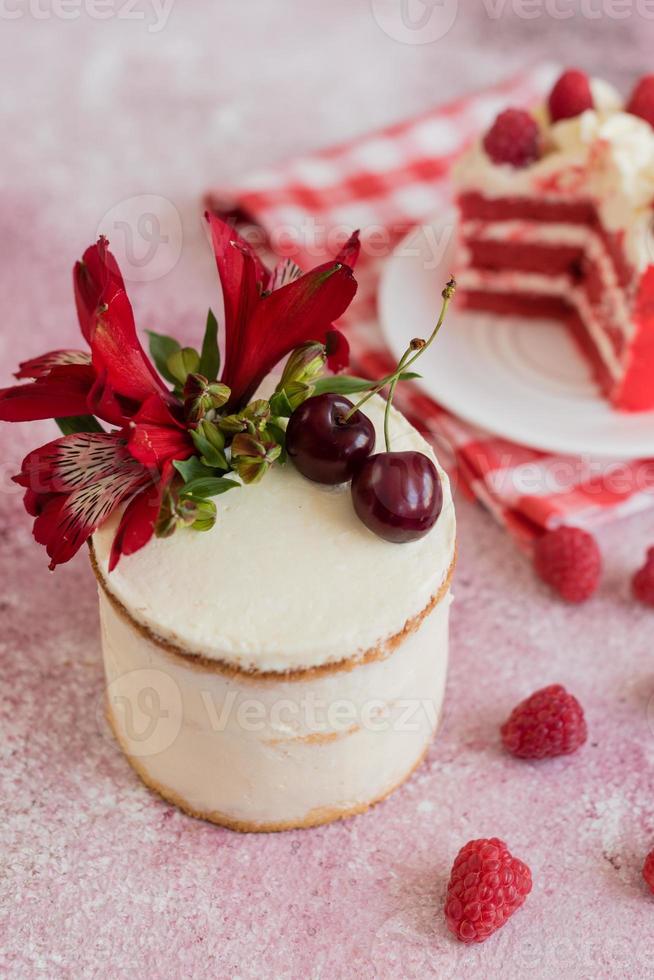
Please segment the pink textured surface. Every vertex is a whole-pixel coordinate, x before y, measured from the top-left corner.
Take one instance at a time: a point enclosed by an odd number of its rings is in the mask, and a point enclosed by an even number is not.
[[[237,976],[244,978],[457,977],[646,977],[654,957],[653,902],[640,879],[640,864],[654,842],[654,709],[653,618],[630,602],[627,579],[654,534],[651,518],[634,519],[602,533],[607,570],[600,594],[585,607],[572,610],[551,600],[510,542],[480,509],[459,500],[460,553],[445,720],[425,765],[405,788],[366,816],[327,828],[276,836],[242,837],[186,818],[145,791],[108,735],[101,711],[102,683],[94,580],[84,557],[51,576],[8,478],[27,449],[53,435],[50,423],[0,430],[0,579],[1,761],[0,972],[17,977]],[[531,21],[512,15],[509,3],[500,19],[460,13],[446,40],[421,46],[399,44],[379,30],[368,2],[188,3],[176,5],[164,30],[152,35],[143,21],[21,18],[2,23],[0,117],[4,137],[0,173],[2,211],[0,385],[18,359],[76,341],[69,268],[110,208],[135,195],[159,194],[175,202],[183,227],[181,261],[157,281],[130,284],[139,325],[195,335],[217,288],[197,216],[198,192],[252,167],[395,119],[545,55],[605,71],[607,58],[618,81],[650,66],[652,23],[638,17]],[[514,919],[482,947],[464,949],[448,937],[440,911],[450,865],[460,845],[479,835],[500,835],[533,870],[534,892]],[[537,766],[508,758],[499,750],[498,727],[516,700],[553,680],[570,687],[586,707],[592,738],[578,756]],[[343,54],[360,58],[344,72]]]

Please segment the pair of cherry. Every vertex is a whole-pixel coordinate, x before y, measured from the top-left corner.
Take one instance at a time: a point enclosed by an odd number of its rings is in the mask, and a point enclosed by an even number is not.
[[[438,472],[430,458],[419,451],[390,451],[373,454],[375,443],[375,430],[370,419],[344,396],[335,394],[322,394],[305,400],[291,415],[286,432],[286,446],[289,457],[304,476],[320,484],[335,485],[351,481],[352,500],[358,517],[369,529],[382,538],[399,543],[415,540],[426,534],[435,524],[441,512],[443,501],[442,487]]]

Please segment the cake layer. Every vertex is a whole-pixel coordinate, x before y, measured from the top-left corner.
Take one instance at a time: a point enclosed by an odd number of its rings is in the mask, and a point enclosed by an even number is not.
[[[152,540],[145,549],[123,559],[111,574],[107,574],[107,559],[115,525],[110,521],[93,538],[101,583],[142,627],[183,651],[242,670],[277,672],[300,670],[364,656],[384,656],[409,623],[421,615],[441,588],[455,555],[455,518],[447,476],[440,470],[444,494],[443,512],[432,531],[419,541],[396,546],[377,537],[360,522],[353,511],[349,486],[331,488],[308,482],[290,465],[273,467],[260,484],[235,489],[217,499],[218,521],[209,532],[179,531],[170,538]],[[392,448],[420,450],[435,459],[430,446],[399,413],[393,411],[391,421]],[[378,449],[383,447],[383,400],[375,396],[364,408],[376,427]]]
[[[498,222],[465,222],[461,229],[460,264],[484,276],[487,287],[494,291],[525,291],[541,293],[556,293],[565,297],[583,319],[589,319],[588,330],[597,343],[599,355],[606,361],[607,369],[616,380],[622,376],[629,344],[635,332],[632,316],[626,293],[619,284],[618,271],[602,237],[593,229],[579,225],[561,223],[541,225],[536,222],[502,221]],[[479,277],[473,276],[473,288],[479,290]],[[529,278],[519,275],[515,277],[512,273],[529,273]],[[468,281],[464,272],[463,281],[464,289]],[[551,282],[544,281],[543,277],[551,277]]]
[[[615,380],[591,339],[585,323],[574,308],[562,297],[544,293],[477,290],[471,288],[463,291],[460,296],[460,300],[468,309],[491,312],[501,315],[540,319],[547,318],[560,320],[569,328],[582,353],[587,359],[596,381],[607,397],[615,390]]]
[[[425,754],[440,715],[447,666],[449,597],[447,581],[439,599],[386,659],[360,664],[349,670],[309,671],[302,676],[257,678],[243,673],[233,675],[173,654],[145,636],[101,589],[100,604],[109,719],[120,744],[142,779],[164,797],[192,814],[238,830],[267,831],[311,826],[358,813],[387,795],[409,775]]]

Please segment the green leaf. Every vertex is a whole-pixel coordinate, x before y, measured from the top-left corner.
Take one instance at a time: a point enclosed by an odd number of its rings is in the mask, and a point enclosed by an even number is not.
[[[313,383],[313,395],[328,393],[346,394],[366,391],[375,386],[378,382],[366,379],[344,375],[335,375],[321,378]]]
[[[218,330],[218,323],[211,309],[209,308],[200,358],[199,372],[203,375],[210,381],[217,379],[220,368],[220,355],[217,336]]]
[[[180,493],[186,496],[202,499],[219,495],[241,485],[238,482],[220,477],[204,477],[191,480],[182,487]]]
[[[322,377],[313,383],[313,395],[328,393],[335,393],[344,395],[368,391],[378,385],[381,379],[373,381],[356,377],[344,375]],[[399,381],[409,381],[422,377],[417,372],[407,371],[399,375]]]
[[[65,418],[55,418],[56,423],[63,435],[68,435],[83,432],[105,432],[103,428],[94,416],[87,415],[85,416],[73,416]]]
[[[183,386],[190,375],[197,373],[199,365],[200,356],[196,350],[190,347],[180,348],[177,349],[168,356],[166,367],[175,384]]]
[[[160,374],[173,385],[177,385],[177,380],[168,369],[167,362],[169,357],[175,352],[180,350],[180,345],[178,341],[171,337],[157,333],[153,331],[147,331],[149,339],[149,348],[150,354]]]
[[[185,460],[177,460],[173,461],[174,467],[180,474],[186,483],[196,479],[213,476],[213,470],[202,464],[198,457],[193,456]]]

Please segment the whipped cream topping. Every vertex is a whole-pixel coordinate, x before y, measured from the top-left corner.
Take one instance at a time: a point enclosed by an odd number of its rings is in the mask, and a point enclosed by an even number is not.
[[[309,667],[356,656],[383,644],[423,611],[442,586],[453,559],[455,543],[454,507],[446,474],[439,468],[444,494],[443,512],[432,531],[418,541],[399,545],[383,541],[367,529],[354,514],[349,486],[330,488],[309,482],[291,465],[273,467],[260,484],[235,489],[217,499],[218,520],[211,532],[180,530],[168,539],[155,539],[133,556],[123,556],[115,571],[107,573],[107,562],[117,518],[104,525],[93,538],[99,568],[107,587],[137,621],[186,650],[248,669],[279,671]],[[392,410],[391,427],[392,449],[422,451],[436,461],[430,446],[400,413]],[[375,426],[378,452],[383,449],[383,400],[376,396],[364,408]]]
[[[654,194],[654,130],[645,120],[626,112],[618,94],[608,83],[595,79],[591,84],[595,107],[573,118],[550,123],[546,106],[538,107],[533,114],[541,127],[544,149],[544,155],[533,164],[522,169],[493,162],[485,152],[482,138],[466,153],[455,168],[455,182],[460,191],[480,191],[485,197],[523,196],[567,200],[589,199],[594,203],[605,227],[611,232],[624,233],[623,245],[628,260],[637,272],[641,272],[654,261],[654,239],[652,233]]]

